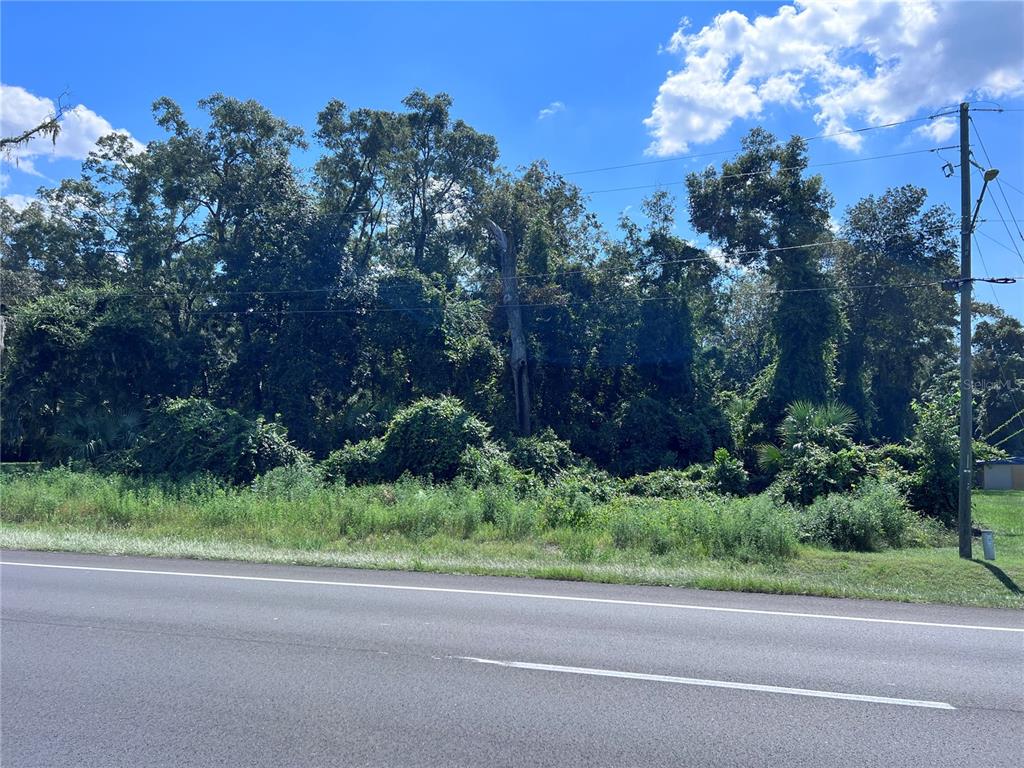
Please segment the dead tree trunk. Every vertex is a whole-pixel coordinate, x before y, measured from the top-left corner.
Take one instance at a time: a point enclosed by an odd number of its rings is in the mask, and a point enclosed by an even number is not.
[[[502,295],[509,327],[511,342],[509,361],[513,378],[515,405],[516,427],[521,436],[529,436],[531,432],[529,377],[526,341],[523,329],[521,309],[516,280],[516,261],[503,230],[488,218],[485,222],[489,231],[498,244],[500,252]]]

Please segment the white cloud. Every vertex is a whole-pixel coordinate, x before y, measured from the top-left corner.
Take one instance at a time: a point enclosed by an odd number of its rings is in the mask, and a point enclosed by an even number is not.
[[[1017,2],[914,2],[800,0],[780,7],[775,15],[750,18],[737,11],[721,12],[709,25],[691,34],[684,24],[673,35],[664,50],[682,57],[683,68],[667,74],[645,124],[654,138],[648,152],[664,156],[686,151],[691,143],[708,143],[720,138],[736,120],[761,117],[767,108],[778,105],[814,109],[814,120],[828,133],[900,120],[957,103],[965,98],[995,98],[1024,94],[1024,17]],[[940,142],[949,130],[949,121],[936,120],[925,125],[917,134]],[[847,134],[830,139],[847,149],[858,150],[863,142],[863,135]]]
[[[546,107],[540,110],[537,117],[538,120],[544,120],[566,110],[566,107],[564,103],[560,101],[553,101]]]
[[[36,168],[36,161],[41,158],[59,159],[64,158],[79,160],[85,159],[100,137],[112,133],[119,133],[129,137],[138,151],[144,151],[144,145],[137,141],[124,129],[116,129],[104,118],[81,104],[64,113],[60,133],[55,143],[47,137],[40,137],[14,149],[3,160],[23,172],[35,175],[42,175]],[[0,135],[7,137],[16,136],[38,125],[56,113],[56,106],[51,99],[36,96],[22,87],[0,84]]]
[[[933,142],[944,142],[952,138],[957,133],[958,127],[958,121],[951,117],[936,118],[922,125],[914,130],[915,134],[928,139]]]
[[[28,207],[32,203],[37,201],[37,198],[27,195],[12,193],[3,196],[3,199],[16,211],[21,211]]]

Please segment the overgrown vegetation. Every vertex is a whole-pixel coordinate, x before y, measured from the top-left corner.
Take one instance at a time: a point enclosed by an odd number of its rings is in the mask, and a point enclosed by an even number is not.
[[[686,499],[639,498],[620,491],[604,501],[587,495],[579,486],[541,486],[522,496],[506,485],[473,486],[461,481],[435,486],[409,476],[396,483],[353,487],[324,483],[311,465],[299,464],[272,469],[245,487],[199,478],[186,482],[154,481],[57,469],[4,473],[1,486],[3,510],[0,545],[89,551],[494,573],[799,593],[1024,607],[1024,596],[1006,584],[1024,584],[1024,542],[1020,512],[1024,494],[980,495],[978,521],[997,530],[998,570],[956,558],[955,537],[937,524],[925,525],[900,504],[892,486],[871,482],[852,494],[834,494],[803,510],[779,505],[770,493],[741,498],[702,494]],[[845,554],[846,549],[881,550]]]
[[[21,212],[0,201],[2,311],[5,332],[0,385],[3,407],[1,458],[74,468],[5,480],[4,519],[12,523],[218,536],[298,548],[387,539],[515,542],[555,548],[578,562],[618,555],[760,563],[791,561],[803,547],[869,552],[938,541],[955,516],[957,475],[953,338],[955,298],[936,284],[956,271],[955,219],[918,187],[896,187],[856,202],[832,231],[832,198],[820,176],[809,174],[806,143],[754,129],[733,159],[688,175],[685,200],[690,225],[726,255],[724,259],[677,236],[677,203],[662,190],[643,201],[639,218],[622,217],[617,234],[600,228],[581,190],[540,161],[511,173],[497,165],[497,142],[452,116],[451,98],[416,91],[398,112],[355,109],[333,100],[317,115],[318,154],[311,183],[303,182],[290,153],[307,147],[303,132],[256,103],[215,95],[199,103],[204,125],[194,125],[170,98],[154,103],[154,119],[166,135],[140,152],[121,134],[101,138],[77,180],[66,180]],[[993,456],[1024,449],[1011,405],[1024,399],[1020,323],[994,307],[977,304],[978,450]],[[501,227],[515,268],[528,364],[519,371],[535,433],[517,434],[499,250],[485,223]]]

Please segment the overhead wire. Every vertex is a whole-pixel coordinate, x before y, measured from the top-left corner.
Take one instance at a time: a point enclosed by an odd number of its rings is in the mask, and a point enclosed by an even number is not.
[[[1011,386],[1007,390],[1013,408],[1018,411],[1018,417],[1022,426],[1022,430],[1024,430],[1024,416],[1021,412],[1022,410],[1018,405]],[[988,272],[987,264],[986,263],[975,233],[972,233],[972,237],[975,249],[976,249],[983,268]],[[1000,358],[996,356],[995,361],[999,371],[1005,381],[1011,381],[1007,374]],[[1000,302],[994,286],[990,284],[990,290],[992,291],[994,304],[1005,312]],[[1003,440],[995,446],[1007,441]]]
[[[742,151],[742,147],[696,154],[689,153],[669,158],[663,158],[573,171],[563,174],[564,176],[581,175],[628,168],[670,163],[734,153]],[[813,141],[845,135],[849,135],[890,128],[910,123],[927,121],[956,113],[955,109],[917,118],[913,118],[881,124],[821,134],[804,138],[804,141]]]
[[[1024,233],[1022,233],[1017,219],[1012,216],[1012,208],[1003,189],[999,176],[996,176],[995,180],[997,188],[1001,195],[1007,208],[1007,214],[1013,222],[1020,239],[1024,243]],[[972,128],[985,157],[988,168],[993,168],[993,165],[975,121],[971,118],[970,123]],[[1009,228],[1008,224],[1004,221],[1004,226],[1010,239],[1011,243],[1013,243],[1019,257],[1024,261],[1024,258],[1017,247]],[[997,202],[995,208],[1002,218],[1002,213]]]
[[[808,164],[797,166],[788,166],[763,170],[719,175],[714,178],[718,180],[733,178],[743,178],[780,172],[818,167],[829,167],[920,154],[937,152],[947,150],[958,149],[960,145],[947,145],[949,146],[938,147],[857,158]],[[588,195],[672,186],[686,183],[686,179],[668,182],[583,191]]]

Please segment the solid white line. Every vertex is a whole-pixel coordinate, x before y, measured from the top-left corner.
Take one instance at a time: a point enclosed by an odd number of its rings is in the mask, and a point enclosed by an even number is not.
[[[1024,627],[987,626],[854,616],[766,610],[618,599],[532,593],[351,582],[187,572],[33,563],[5,561],[0,566],[11,566],[63,570],[133,574],[294,584],[403,591],[474,595],[644,607],[697,611],[829,620],[999,632],[1024,633]]]
[[[896,698],[766,685],[641,673],[524,662],[495,660],[471,657],[452,657],[470,662],[522,669],[670,683],[693,686],[720,688],[800,696],[936,709],[955,710],[954,706],[945,702]]]

